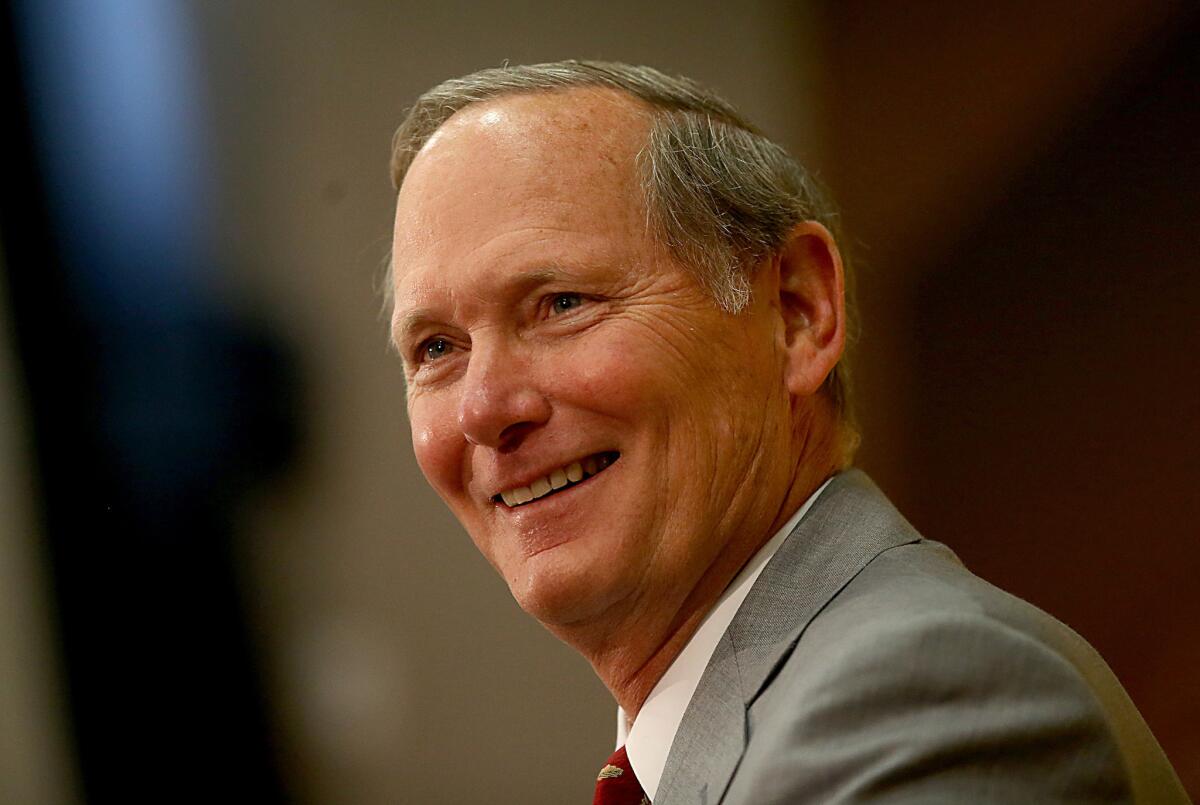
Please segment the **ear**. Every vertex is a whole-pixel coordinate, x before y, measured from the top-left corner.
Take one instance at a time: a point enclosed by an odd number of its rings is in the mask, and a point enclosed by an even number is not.
[[[778,304],[783,323],[784,350],[786,355],[785,383],[790,393],[795,397],[810,396],[817,392],[841,357],[845,342],[844,276],[842,258],[832,234],[822,225],[812,220],[797,224],[777,258],[778,276]]]

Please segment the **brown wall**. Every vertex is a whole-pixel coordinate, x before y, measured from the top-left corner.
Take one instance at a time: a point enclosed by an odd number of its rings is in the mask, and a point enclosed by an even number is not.
[[[976,571],[1053,612],[1088,637],[1114,667],[1195,792],[1200,790],[1200,639],[1200,599],[1194,583],[1200,576],[1200,342],[1195,303],[1200,297],[1200,161],[1196,154],[1200,115],[1195,95],[1200,38],[1194,33],[1135,87],[1114,96],[1115,106],[1039,159],[989,212],[985,222],[924,275],[917,298],[915,465],[921,468],[913,514],[929,532],[954,542]]]
[[[867,440],[862,459],[925,534],[949,543],[978,574],[1043,607],[1081,632],[1110,661],[1195,795],[1200,795],[1200,639],[1200,593],[1193,582],[1200,574],[1200,333],[1193,308],[1200,297],[1200,183],[1197,20],[1168,5],[1109,3],[1082,15],[1063,4],[968,4],[899,13],[877,4],[838,5],[830,11],[828,106],[834,181],[853,233],[867,239],[862,295],[866,311],[859,365]]]

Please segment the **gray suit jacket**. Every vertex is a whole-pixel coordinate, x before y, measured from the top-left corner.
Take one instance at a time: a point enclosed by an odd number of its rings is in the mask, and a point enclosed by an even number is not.
[[[763,571],[718,646],[680,725],[654,801],[655,805],[881,802],[928,803],[1189,802],[1176,775],[1140,715],[1104,661],[1082,638],[1050,616],[972,575],[944,545],[921,538],[863,473],[851,470],[833,480]]]

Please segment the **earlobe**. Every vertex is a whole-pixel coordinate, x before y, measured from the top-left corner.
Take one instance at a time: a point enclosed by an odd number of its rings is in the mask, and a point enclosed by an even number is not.
[[[794,396],[809,396],[817,392],[840,358],[844,347],[845,335],[844,271],[841,256],[832,234],[821,223],[806,221],[796,226],[777,259],[779,312],[783,320],[786,361],[786,385]]]

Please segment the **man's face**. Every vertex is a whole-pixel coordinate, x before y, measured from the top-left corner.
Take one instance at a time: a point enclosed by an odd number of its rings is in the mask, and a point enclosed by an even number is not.
[[[643,612],[674,611],[740,530],[766,527],[778,515],[763,502],[782,499],[787,483],[783,446],[790,437],[789,399],[781,381],[782,340],[768,295],[759,295],[748,313],[722,313],[693,277],[651,237],[634,162],[650,124],[641,108],[606,91],[577,91],[514,97],[467,108],[445,124],[415,159],[398,196],[394,248],[395,294],[394,339],[404,358],[414,447],[421,469],[528,612],[550,626],[586,623],[617,611],[627,618]]]

